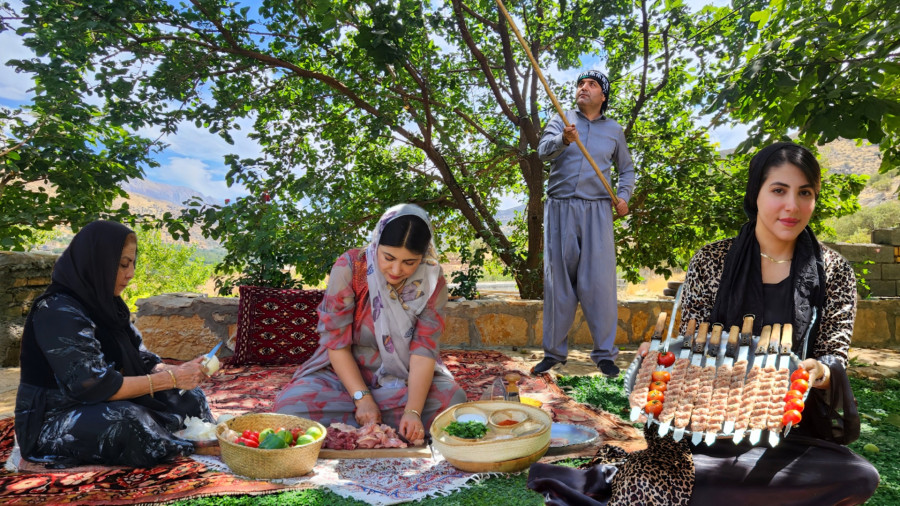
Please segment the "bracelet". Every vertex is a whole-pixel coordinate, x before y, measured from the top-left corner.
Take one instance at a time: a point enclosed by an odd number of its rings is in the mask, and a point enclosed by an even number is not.
[[[412,409],[406,409],[405,408],[404,413],[412,413],[416,414],[421,420],[421,414],[419,411]]]
[[[172,388],[177,388],[177,383],[176,378],[174,374],[171,369],[166,369],[166,370],[169,374],[171,377],[173,381],[173,385]]]
[[[148,380],[150,389],[150,396],[153,397],[154,397],[154,389],[152,379],[150,374],[147,374],[146,376]]]

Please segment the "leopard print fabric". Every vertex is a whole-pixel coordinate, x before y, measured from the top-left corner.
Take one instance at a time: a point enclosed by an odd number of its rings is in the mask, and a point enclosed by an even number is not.
[[[848,354],[857,307],[856,279],[851,265],[837,252],[820,243],[822,249],[826,282],[825,305],[817,338],[813,348],[815,359],[828,355],[834,356],[846,369],[848,363]],[[690,263],[683,289],[682,297],[681,334],[685,333],[687,322],[692,319],[698,322],[709,321],[710,316],[720,284],[720,280],[724,269],[725,257],[734,240],[730,238],[708,244],[697,251]]]
[[[669,437],[660,437],[654,425],[644,430],[648,448],[628,454],[620,448],[609,445],[602,447],[590,464],[616,464],[618,469],[611,483],[612,493],[607,506],[657,505],[662,506],[686,506],[690,501],[694,483],[695,473],[690,447],[686,439],[678,442]]]

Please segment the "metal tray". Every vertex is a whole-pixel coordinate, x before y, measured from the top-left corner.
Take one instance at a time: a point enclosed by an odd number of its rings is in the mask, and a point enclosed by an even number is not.
[[[624,385],[626,392],[629,397],[633,389],[637,374],[639,370],[644,357],[637,354],[634,359],[626,371],[624,377]],[[672,338],[669,344],[668,351],[674,352],[676,356],[679,356],[684,340],[684,336],[679,336]],[[759,341],[759,336],[753,336],[753,341],[749,348],[751,352],[748,358],[748,365],[747,370],[749,371],[752,367],[756,357],[752,352]],[[797,369],[801,360],[792,351],[789,356],[789,370],[791,374]],[[717,359],[724,358],[726,346],[723,344],[727,341],[728,333],[723,331],[721,341],[723,343],[720,347]],[[734,435],[720,432],[716,435],[716,439],[733,439]],[[648,423],[652,425],[660,425],[659,421],[654,418],[649,418]],[[688,429],[683,429],[684,434],[690,439],[694,433]],[[667,435],[672,435],[676,429],[670,425]],[[671,371],[672,366],[656,370],[662,370]],[[809,391],[803,395],[804,402],[808,395]],[[662,343],[659,348],[662,349],[665,343]],[[764,437],[762,441],[767,440]]]
[[[553,455],[564,454],[580,450],[585,448],[596,442],[599,437],[598,431],[585,426],[558,422],[554,422],[551,426],[550,445],[546,455]]]

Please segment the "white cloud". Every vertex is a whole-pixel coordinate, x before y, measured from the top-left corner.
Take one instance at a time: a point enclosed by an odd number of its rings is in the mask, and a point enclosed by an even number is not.
[[[237,185],[229,188],[224,179],[225,167],[221,165],[217,167],[210,167],[205,161],[195,158],[171,157],[157,168],[148,170],[147,179],[158,182],[187,187],[207,196],[220,200],[228,198],[233,200],[239,196],[245,196],[248,192],[242,187]]]

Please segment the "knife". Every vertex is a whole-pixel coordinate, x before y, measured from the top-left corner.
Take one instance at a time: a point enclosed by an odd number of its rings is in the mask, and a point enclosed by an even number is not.
[[[629,367],[629,371],[634,371],[633,374],[626,373],[626,380],[633,382],[630,389],[626,387],[629,397],[629,402],[632,406],[630,413],[630,420],[633,422],[639,420],[643,412],[643,405],[646,400],[643,396],[645,396],[649,390],[649,382],[645,385],[636,385],[637,381],[640,376],[642,371],[648,372],[656,369],[657,361],[650,353],[658,351],[663,330],[664,330],[667,313],[662,311],[659,316],[651,338],[647,356],[644,357],[636,356],[632,366]],[[640,365],[635,369],[630,369],[637,364]],[[632,399],[632,397],[640,397],[640,399]]]
[[[706,321],[700,324],[696,337],[693,340],[692,346],[688,347],[691,353],[690,358],[691,362],[688,371],[689,385],[688,396],[682,406],[677,409],[675,419],[686,419],[689,424],[689,418],[694,406],[694,397],[696,390],[693,379],[700,374],[701,364],[704,357],[703,352],[706,343],[709,325]],[[673,439],[678,442],[683,438],[687,425],[679,427],[677,425],[673,433]]]
[[[665,436],[671,427],[673,418],[684,398],[690,395],[686,383],[688,377],[690,346],[692,336],[697,322],[691,318],[687,325],[685,334],[675,341],[680,347],[678,355],[672,367],[672,372],[662,413],[659,418],[660,426],[658,432],[659,436]]]
[[[760,363],[760,367],[764,369],[763,374],[769,375],[771,369],[777,368],[777,362],[778,352],[780,348],[780,341],[782,330],[782,324],[773,324],[771,330],[770,338],[767,347],[767,354],[764,360]],[[764,428],[751,428],[750,433],[749,440],[752,445],[758,444],[761,438],[762,430],[766,429],[764,421]],[[765,388],[770,388],[773,386],[770,382],[764,381]],[[766,415],[766,422],[768,419],[768,415]]]
[[[716,367],[716,362],[718,358],[723,326],[717,323],[713,325],[712,332],[707,345],[706,356],[704,359],[704,368],[700,371],[701,377],[701,385],[704,383],[713,383],[715,379]],[[706,428],[710,406],[711,397],[713,393],[711,389],[708,394],[703,398],[698,397],[694,404],[696,409],[698,405],[701,406],[706,419],[697,423],[698,427]],[[703,430],[693,431],[692,438],[692,442],[696,447],[703,439]]]
[[[790,382],[790,362],[791,350],[793,343],[792,324],[784,324],[782,330],[780,354],[778,358],[778,363],[779,379],[775,385],[773,399],[776,395],[779,397],[778,401],[783,403],[783,399],[789,388]],[[773,447],[779,440],[778,435],[780,431],[770,432],[770,443]],[[784,437],[790,431],[791,424],[784,428]]]
[[[215,345],[213,349],[205,355],[204,354],[204,359],[201,363],[203,364],[204,368],[207,361],[211,359],[222,345],[224,341],[219,341],[219,343]],[[183,389],[179,389],[179,395],[182,395],[187,391]]]
[[[718,433],[722,431],[727,412],[729,391],[731,386],[734,358],[737,348],[739,329],[736,325],[729,328],[728,339],[724,347],[724,356],[720,356],[717,352],[715,386],[713,390],[710,409],[712,413],[719,414],[713,422],[709,416],[707,423],[705,441],[708,446],[715,442]]]
[[[742,399],[733,397],[733,393],[741,396],[747,371],[749,347],[752,341],[752,334],[754,315],[745,315],[743,325],[739,334],[736,332],[737,328],[733,327],[731,331],[735,331],[734,344],[738,350],[731,349],[732,356],[735,356],[732,372],[732,380],[730,386],[728,403],[726,411],[726,417],[723,426],[723,433],[727,435],[733,432],[736,419],[740,412],[740,406]],[[729,345],[732,345],[732,337],[729,335]]]
[[[742,401],[747,404],[742,404],[742,408],[738,418],[734,423],[743,422],[740,427],[735,430],[733,440],[736,445],[740,443],[749,427],[749,422],[755,407],[755,403],[750,403],[753,399],[752,392],[760,383],[761,366],[765,360],[765,356],[772,330],[771,326],[767,325],[762,328],[760,337],[753,356],[753,361],[747,376],[742,392]]]

